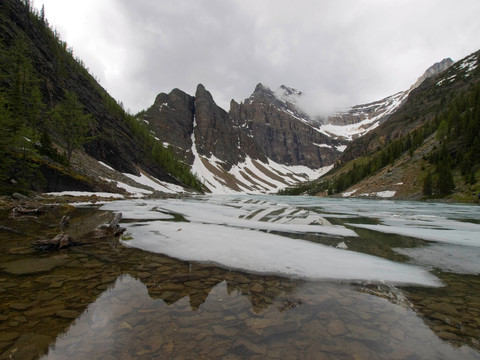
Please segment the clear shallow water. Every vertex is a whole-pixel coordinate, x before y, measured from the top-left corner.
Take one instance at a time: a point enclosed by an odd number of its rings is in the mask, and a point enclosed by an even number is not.
[[[37,218],[9,220],[4,213],[0,225],[26,229],[27,235],[0,232],[0,358],[91,359],[183,358],[334,359],[480,359],[480,279],[478,268],[478,239],[474,236],[480,217],[477,207],[403,202],[305,198],[251,197],[213,197],[179,200],[116,202],[105,205],[104,209],[122,212],[131,239],[91,241],[88,232],[112,216],[109,212],[92,208],[56,210]],[[31,251],[28,245],[32,238],[55,235],[59,230],[45,225],[58,222],[64,212],[71,214],[72,224],[68,232],[87,244],[53,254]],[[421,230],[417,239],[394,229],[386,232],[382,226]],[[32,263],[44,266],[43,270],[31,269],[26,274],[16,274],[14,270]],[[460,231],[462,242],[437,231]],[[230,245],[240,239],[248,251]],[[414,282],[399,272],[421,277]],[[173,250],[180,261],[166,255]],[[299,261],[288,262],[290,257],[301,257]],[[452,257],[447,264],[438,258]],[[349,249],[336,249],[343,242]],[[390,274],[376,274],[375,269]],[[316,255],[310,259],[305,252]]]

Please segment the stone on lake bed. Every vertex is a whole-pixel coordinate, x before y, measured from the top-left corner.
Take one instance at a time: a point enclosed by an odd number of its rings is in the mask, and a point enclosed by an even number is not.
[[[339,319],[334,319],[329,322],[327,326],[328,331],[332,336],[336,336],[345,334],[348,331],[343,321]]]
[[[73,310],[69,310],[65,309],[66,310],[60,310],[55,313],[56,316],[67,319],[74,319],[76,318],[81,314],[77,311]]]
[[[38,250],[36,250],[31,247],[17,247],[9,249],[9,253],[12,254],[23,255],[33,253],[34,253]]]
[[[11,309],[18,310],[24,310],[28,309],[31,305],[32,304],[20,303],[10,303],[9,306]]]
[[[32,274],[49,271],[59,266],[61,266],[71,261],[72,259],[64,254],[59,256],[55,256],[44,258],[30,258],[18,260],[6,263],[2,265],[4,271],[11,274],[17,275],[21,275]]]

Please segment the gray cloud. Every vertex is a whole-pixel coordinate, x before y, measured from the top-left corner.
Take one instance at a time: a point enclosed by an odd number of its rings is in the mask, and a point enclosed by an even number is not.
[[[457,60],[480,48],[478,15],[480,11],[480,2],[468,0],[435,0],[394,2],[379,0],[344,0],[340,1],[290,0],[139,0],[86,0],[79,2],[60,0],[44,0],[47,17],[112,95],[135,112],[150,106],[156,95],[177,88],[193,94],[198,83],[203,83],[219,104],[227,110],[230,99],[240,101],[249,96],[258,81],[274,89],[283,84],[301,89],[307,96],[309,108],[321,112],[327,112],[336,108],[376,100],[408,88],[428,66],[447,57]]]

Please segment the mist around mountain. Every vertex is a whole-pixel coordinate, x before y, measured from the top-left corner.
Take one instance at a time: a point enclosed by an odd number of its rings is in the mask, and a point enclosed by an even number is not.
[[[455,63],[440,73],[425,79],[415,87],[411,88],[408,95],[402,104],[374,129],[361,137],[353,140],[336,162],[334,168],[328,175],[317,181],[284,191],[283,194],[315,194],[324,196],[363,197],[382,197],[410,199],[446,198],[455,201],[478,201],[480,170],[480,83],[480,73],[479,64],[480,52],[476,52]]]

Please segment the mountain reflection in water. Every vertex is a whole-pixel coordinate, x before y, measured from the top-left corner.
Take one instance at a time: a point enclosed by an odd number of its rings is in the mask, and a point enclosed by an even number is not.
[[[6,213],[0,214],[0,225],[21,231],[0,233],[0,359],[136,359],[140,358],[225,359],[384,359],[410,359],[425,358],[448,359],[480,359],[480,308],[479,304],[480,280],[474,266],[460,268],[471,273],[454,273],[455,269],[429,270],[445,284],[440,287],[402,286],[368,281],[336,280],[304,280],[239,271],[204,263],[180,260],[127,246],[115,239],[90,241],[87,234],[98,224],[108,222],[112,214],[94,207],[80,208],[66,207],[35,218],[9,219]],[[402,248],[414,253],[429,247],[431,242],[397,234],[388,234],[352,225],[359,237],[347,241],[350,250],[399,262],[410,261],[422,266],[422,257],[399,254],[395,249]],[[85,244],[55,253],[33,251],[29,242],[37,237],[50,237],[58,232],[45,224],[58,222],[66,212],[71,216],[70,234]],[[374,202],[329,202],[323,204],[330,212],[327,217],[334,224],[378,224],[370,210],[369,218],[354,216],[354,206],[365,208],[379,206]],[[323,234],[277,233],[277,236],[292,237],[334,248],[341,239]],[[270,202],[244,199],[244,203],[230,202],[229,206],[250,207],[253,214],[258,206],[268,209]],[[325,215],[320,205],[299,204],[308,217],[312,211]],[[435,205],[448,218],[459,213],[454,207]],[[465,219],[476,220],[475,209],[464,207]],[[262,217],[278,220],[279,209]],[[290,219],[301,212],[288,208]],[[407,213],[409,223],[421,221]],[[401,208],[394,204],[390,211],[400,212]],[[427,213],[425,204],[418,207]]]
[[[373,359],[378,358],[476,358],[479,354],[466,347],[452,347],[438,338],[410,308],[409,303],[398,290],[391,292],[380,287],[348,286],[336,283],[293,282],[279,278],[261,278],[253,279],[241,274],[223,274],[208,281],[199,274],[191,273],[191,279],[185,274],[164,286],[148,280],[149,286],[129,275],[119,276],[111,287],[100,295],[72,324],[66,332],[58,337],[43,359],[170,358],[353,358]]]

